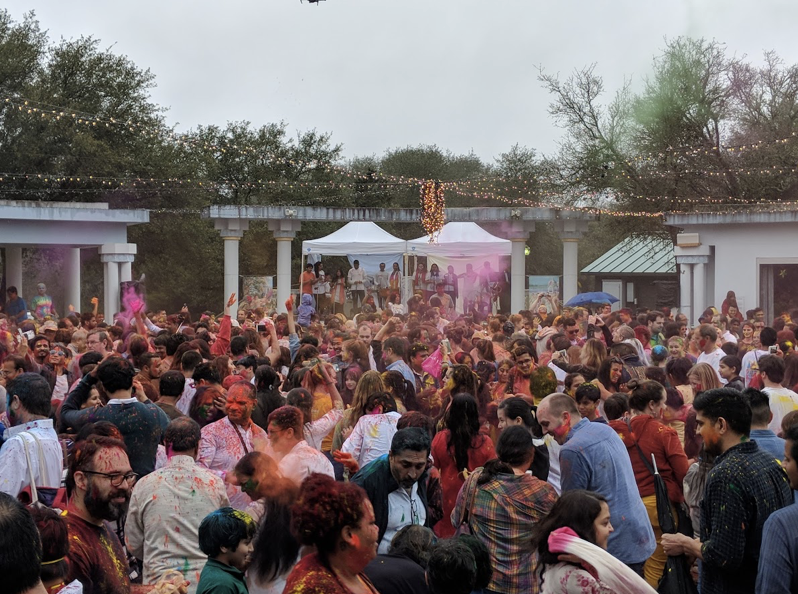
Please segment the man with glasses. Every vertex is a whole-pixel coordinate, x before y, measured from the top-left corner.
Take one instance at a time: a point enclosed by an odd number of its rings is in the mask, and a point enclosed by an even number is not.
[[[26,362],[24,357],[17,355],[9,355],[4,360],[0,369],[0,385],[7,387],[11,381],[22,374],[26,372]]]
[[[23,489],[30,486],[30,475],[32,471],[37,487],[60,487],[63,464],[63,453],[51,419],[49,418],[51,405],[50,400],[51,389],[45,378],[38,374],[30,373],[21,373],[7,383],[7,415],[11,425],[6,432],[6,441],[0,449],[0,491],[16,497]],[[39,449],[43,453],[44,467],[40,467]],[[30,458],[31,470],[29,471],[26,459],[26,449]],[[4,363],[4,369],[8,362],[8,358]]]
[[[334,470],[331,462],[323,453],[309,445],[304,437],[302,412],[297,408],[292,406],[283,406],[270,413],[268,420],[268,436],[270,444],[282,475],[300,485],[305,478],[313,473],[320,473],[335,478]]]
[[[572,318],[565,318],[562,323],[563,325],[563,331],[572,345],[581,347],[584,343],[584,339],[580,335],[580,329],[576,320]]]
[[[101,329],[96,329],[89,332],[86,344],[88,350],[96,352],[104,356],[114,347],[106,332]]]
[[[72,493],[66,517],[70,544],[68,556],[69,572],[67,583],[77,579],[82,583],[84,591],[96,594],[116,594],[122,592],[130,592],[130,581],[127,558],[117,535],[106,522],[115,522],[126,515],[132,489],[138,477],[132,470],[124,443],[113,438],[102,436],[92,436],[75,445],[66,482]]]
[[[512,357],[515,365],[509,372],[506,391],[508,395],[533,398],[531,391],[530,384],[531,376],[536,367],[535,352],[531,346],[524,344],[517,344],[512,352]]]

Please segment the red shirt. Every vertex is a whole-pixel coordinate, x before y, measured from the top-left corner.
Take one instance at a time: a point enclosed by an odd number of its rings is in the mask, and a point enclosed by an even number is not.
[[[662,424],[649,415],[640,415],[631,419],[632,434],[630,434],[628,425],[621,419],[612,421],[608,424],[619,434],[627,448],[629,454],[640,496],[645,497],[655,494],[654,476],[643,461],[635,442],[636,441],[651,466],[651,453],[654,454],[658,471],[665,481],[670,500],[676,504],[684,501],[682,485],[689,466],[687,457],[675,430]]]
[[[448,443],[450,431],[446,429],[437,434],[433,440],[431,450],[434,464],[439,470],[442,495],[443,518],[433,526],[434,531],[439,538],[446,538],[454,535],[455,529],[451,522],[451,513],[455,506],[458,494],[465,481],[463,473],[456,468],[454,448],[448,448]],[[468,453],[468,471],[470,472],[484,465],[487,461],[496,458],[493,442],[490,438],[484,435],[478,435],[473,440]]]
[[[77,516],[71,503],[66,516],[70,546],[68,555],[69,571],[66,581],[70,582],[76,579],[82,582],[85,594],[130,594],[131,586],[128,573],[129,568],[126,556],[117,535],[104,524],[99,526],[90,523]]]

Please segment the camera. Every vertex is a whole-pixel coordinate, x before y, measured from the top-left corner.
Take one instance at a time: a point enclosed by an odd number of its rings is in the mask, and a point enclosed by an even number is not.
[[[771,345],[773,346],[769,346],[768,349],[769,354],[776,354],[778,351],[778,345]]]

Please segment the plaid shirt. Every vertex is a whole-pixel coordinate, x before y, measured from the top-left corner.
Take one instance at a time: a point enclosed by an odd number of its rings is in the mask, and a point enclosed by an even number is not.
[[[549,513],[558,496],[552,486],[530,474],[519,475],[499,474],[483,485],[475,485],[482,471],[476,471],[470,475],[460,492],[452,517],[452,525],[457,526],[462,524],[468,492],[472,489],[477,488],[468,519],[473,535],[486,545],[490,552],[494,570],[488,590],[505,594],[527,594],[539,591],[537,570],[538,564],[537,554],[529,544],[534,526]]]
[[[747,441],[734,446],[717,458],[715,466],[709,473],[701,507],[701,534],[703,561],[701,584],[701,594],[729,594],[754,592],[764,523],[772,513],[792,503],[793,497],[786,473],[772,456],[759,448],[755,442]]]

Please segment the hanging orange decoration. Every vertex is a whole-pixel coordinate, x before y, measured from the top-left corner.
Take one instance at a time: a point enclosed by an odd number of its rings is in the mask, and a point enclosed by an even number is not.
[[[430,243],[436,243],[438,235],[442,229],[445,223],[445,201],[443,188],[440,182],[430,180],[422,183],[420,191],[421,203],[421,222],[422,226],[429,237]]]

